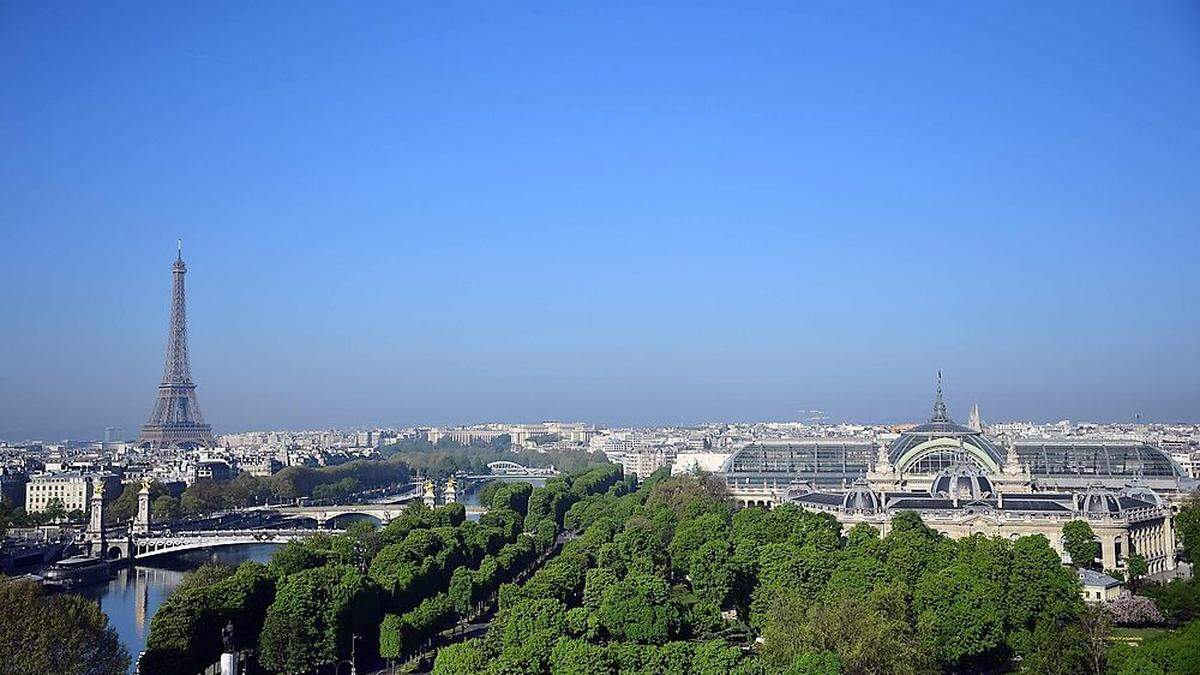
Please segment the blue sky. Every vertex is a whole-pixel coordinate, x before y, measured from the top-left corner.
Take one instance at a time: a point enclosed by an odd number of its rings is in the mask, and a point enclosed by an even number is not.
[[[936,369],[944,370],[951,412],[961,419],[976,400],[987,418],[1200,420],[1200,281],[1200,9],[1195,3],[772,3],[517,4],[448,2],[339,5],[286,3],[5,3],[0,6],[0,438],[98,437],[106,424],[134,432],[150,411],[161,370],[174,239],[186,242],[193,369],[204,414],[218,431],[280,427],[562,419],[628,424],[800,418],[800,409],[825,409],[834,420],[897,421],[927,417]]]

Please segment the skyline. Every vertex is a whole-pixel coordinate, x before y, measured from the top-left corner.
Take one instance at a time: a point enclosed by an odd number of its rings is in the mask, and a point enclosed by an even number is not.
[[[961,422],[976,401],[987,419],[1200,422],[1200,315],[1196,314],[1200,152],[1200,10],[1184,3],[1093,8],[1088,5],[894,8],[765,6],[754,13],[661,4],[646,9],[562,8],[480,14],[466,8],[369,8],[340,14],[315,8],[246,8],[234,21],[218,7],[154,6],[132,15],[97,7],[0,6],[0,95],[11,102],[0,140],[0,248],[9,254],[0,268],[0,438],[94,438],[113,425],[132,433],[150,415],[165,346],[175,239],[182,236],[187,263],[192,366],[206,418],[217,433],[254,429],[578,419],[617,426],[799,418],[801,409],[825,409],[834,421],[897,422],[927,419],[935,371],[944,371],[950,414]]]
[[[160,409],[164,406],[163,389],[169,382],[186,384],[192,387],[189,374],[186,321],[182,318],[178,321],[172,315],[168,322],[167,362],[159,388],[158,399],[150,420],[152,424],[160,414]],[[822,423],[846,423],[879,424],[878,420],[830,420],[824,410],[798,410],[796,419],[717,419],[669,424],[665,425],[640,424],[610,425],[615,426],[691,426],[723,422],[738,423],[792,421],[804,422],[816,420],[811,414],[820,414]],[[177,306],[180,312],[185,311],[181,293],[181,278],[187,269],[182,254],[182,240],[177,240],[176,256],[172,264],[173,287],[171,307],[174,312]],[[932,416],[927,419],[923,418],[910,421],[916,423],[952,418],[944,402],[943,375],[940,369],[936,374],[936,385]],[[470,425],[474,424],[503,423],[505,420],[478,420],[467,422],[461,421],[430,425],[417,423],[403,424],[369,424],[348,426],[370,428]],[[226,430],[230,433],[261,430],[265,428]],[[199,412],[193,393],[190,405],[198,416]],[[1120,422],[1116,420],[1075,420],[1079,422]],[[64,437],[74,440],[87,440],[88,436]],[[176,355],[176,343],[178,339],[182,356]],[[518,423],[529,422],[533,420],[507,420]],[[977,411],[978,399],[973,404],[973,414]],[[106,438],[111,427],[106,427],[104,433]],[[1050,420],[1031,420],[1036,423]],[[167,399],[169,406],[172,399],[168,395]],[[142,436],[147,427],[142,425]],[[998,422],[1013,420],[994,420]],[[323,428],[319,426],[306,428]],[[1149,420],[1138,420],[1144,423]]]

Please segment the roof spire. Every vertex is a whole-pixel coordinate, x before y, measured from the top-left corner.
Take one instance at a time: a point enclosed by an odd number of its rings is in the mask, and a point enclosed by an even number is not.
[[[182,254],[182,242],[181,238],[177,238],[177,260],[181,260]]]
[[[982,433],[984,429],[984,425],[977,401],[973,406],[971,410],[967,427],[976,431]]]
[[[930,421],[933,422],[948,422],[949,420],[945,404],[943,400],[942,379],[940,368],[937,372],[937,385],[933,416]]]

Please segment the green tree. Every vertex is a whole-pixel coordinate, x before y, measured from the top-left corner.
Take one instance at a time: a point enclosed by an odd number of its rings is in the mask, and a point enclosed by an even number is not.
[[[22,581],[0,581],[0,631],[0,644],[7,646],[0,667],[0,673],[52,673],[66,675],[122,675],[129,668],[130,656],[120,642],[115,630],[108,625],[108,619],[95,602],[70,594],[45,596],[36,584]]]
[[[505,481],[497,480],[490,480],[483,484],[478,490],[478,495],[479,503],[490,506],[496,493],[505,485]]]
[[[235,506],[250,506],[265,503],[272,494],[270,486],[261,479],[246,472],[241,472],[224,487],[226,499]]]
[[[363,635],[380,624],[377,591],[360,573],[345,565],[327,565],[298,572],[285,578],[266,614],[259,642],[261,663],[269,669],[287,672],[305,672],[346,657],[350,651],[352,633]]]
[[[470,615],[476,599],[475,595],[476,591],[472,570],[465,567],[459,567],[453,572],[447,593],[456,613],[460,619],[464,619]]]
[[[220,646],[220,631],[224,624],[218,623],[214,599],[204,586],[197,586],[172,593],[153,616],[147,641],[147,650],[139,665],[141,672],[151,675],[164,675],[177,672],[197,672],[211,663],[208,657],[212,654],[214,647]]]
[[[875,527],[866,523],[856,523],[847,533],[846,549],[862,550],[865,553],[878,553],[881,549],[881,540],[879,530]]]
[[[484,673],[487,666],[487,660],[480,650],[478,640],[470,640],[465,642],[448,645],[438,650],[432,673],[434,675],[461,675],[465,673]]]
[[[1200,564],[1200,495],[1193,495],[1187,501],[1175,518],[1175,530],[1184,550],[1184,556],[1194,564]]]
[[[491,671],[498,673],[547,673],[554,642],[565,634],[566,623],[565,619],[566,609],[562,603],[553,599],[538,599],[534,600],[521,600],[497,614],[483,643],[491,660]]]
[[[276,597],[269,609],[260,638],[260,661],[265,667],[278,671],[296,673],[313,670],[336,660],[335,646],[328,628],[329,612],[329,591],[335,582],[338,569],[319,567],[295,573],[286,578],[280,586]]]
[[[995,657],[1004,643],[1004,589],[981,574],[979,569],[963,563],[955,563],[946,568],[923,578],[915,594],[914,601],[918,614],[918,630],[924,644],[935,652],[939,661],[949,668],[968,668],[982,660]]]
[[[683,520],[676,528],[668,549],[675,574],[679,577],[686,575],[692,567],[692,556],[698,552],[705,543],[715,540],[726,541],[729,535],[728,514],[714,511],[697,517]]]
[[[797,508],[790,504],[785,504],[772,511],[756,508],[741,509],[734,514],[732,518],[733,537],[735,541],[747,541],[759,546],[771,543],[780,543],[786,539],[791,530],[790,523],[785,520],[786,516]]]
[[[183,512],[188,515],[202,515],[228,508],[230,504],[221,486],[209,479],[198,479],[184,490],[180,500]]]
[[[1104,670],[1097,670],[1092,660],[1092,652],[1089,648],[1088,638],[1080,622],[1076,622],[1064,625],[1046,621],[1038,623],[1025,642],[1021,664],[1021,672],[1042,675],[1076,675],[1082,673],[1091,673],[1095,675],[1103,675]],[[1104,647],[1102,642],[1099,646],[1099,654],[1103,653]]]
[[[749,674],[753,672],[753,666],[743,659],[742,652],[738,647],[730,645],[722,640],[714,640],[698,644],[694,648],[691,661],[691,672],[697,675],[706,675]]]
[[[1083,567],[1094,567],[1096,558],[1100,555],[1100,545],[1096,538],[1095,533],[1087,522],[1082,520],[1072,520],[1064,525],[1062,531],[1064,542],[1064,548],[1070,557],[1073,564]]]
[[[129,521],[136,515],[137,497],[140,490],[140,483],[126,483],[119,497],[105,505],[104,520],[112,523]]]
[[[131,521],[137,514],[138,498],[142,485],[139,481],[125,484],[119,497],[111,502],[105,504],[105,521],[114,523]],[[168,495],[166,487],[160,482],[151,482],[149,496],[152,501]]]
[[[1141,580],[1149,571],[1148,562],[1144,556],[1139,553],[1134,552],[1126,558],[1126,569],[1131,586],[1135,589],[1139,586]]]
[[[329,559],[307,541],[291,541],[274,553],[269,564],[271,571],[278,577],[282,578],[305,570],[323,566]]]
[[[806,652],[798,656],[790,668],[786,671],[787,675],[840,675],[843,671],[840,660],[834,652]]]
[[[1164,584],[1146,584],[1140,589],[1140,593],[1152,599],[1166,617],[1171,621],[1182,624],[1200,617],[1200,578],[1194,576],[1190,579],[1176,579]]]
[[[1083,608],[1077,576],[1068,568],[1063,566],[1059,554],[1053,550],[1048,540],[1042,534],[1020,537],[1014,544],[1008,564],[1004,607],[1007,621],[1007,641],[1014,652],[1028,656],[1038,646],[1031,642],[1035,628],[1039,627],[1048,634],[1043,637],[1053,637],[1053,633],[1075,623]],[[1044,638],[1040,644],[1044,645],[1048,643]]]
[[[913,532],[928,537],[932,537],[932,531],[924,523],[919,514],[913,511],[900,511],[893,516],[891,520],[891,530],[893,533],[908,532]]]
[[[154,521],[160,523],[169,523],[179,519],[182,515],[182,510],[178,499],[165,494],[153,500],[151,504],[151,516]]]
[[[613,568],[620,577],[630,571],[636,571],[663,577],[669,574],[671,560],[660,539],[650,529],[643,527],[633,527],[613,538],[612,542],[603,546],[598,554],[598,565]]]
[[[661,644],[669,640],[678,630],[681,618],[679,609],[671,600],[669,587],[663,578],[641,572],[632,572],[619,582],[602,589],[599,606],[594,614],[598,624],[612,639],[650,644]]]
[[[64,504],[61,499],[56,497],[48,500],[43,511],[44,517],[51,522],[56,522],[62,520],[67,516]]]
[[[206,563],[195,569],[186,573],[175,592],[185,591],[191,588],[201,588],[209,586],[232,576],[237,570],[232,566],[219,563]]]
[[[607,675],[614,672],[611,666],[609,656],[605,647],[591,644],[583,640],[568,638],[564,637],[557,640],[554,644],[550,659],[550,672],[565,675]]]
[[[754,591],[751,603],[751,624],[759,628],[763,626],[768,609],[778,595],[786,591],[794,591],[813,598],[818,595],[832,574],[837,558],[812,546],[797,547],[793,541],[763,546],[759,551],[758,570],[758,586]]]
[[[910,512],[901,512],[892,518],[892,529],[882,541],[882,560],[892,580],[901,582],[914,589],[928,572],[947,566],[956,547],[953,542],[925,525],[917,514]]]
[[[525,482],[507,483],[496,490],[492,496],[492,500],[489,505],[491,509],[515,511],[523,516],[527,513],[529,499],[533,489],[532,484]]]
[[[691,567],[689,577],[693,589],[698,597],[715,605],[719,608],[724,606],[732,591],[735,581],[735,572],[731,559],[731,554],[728,542],[724,540],[714,540],[704,543],[691,558]]]
[[[228,625],[233,625],[233,647],[240,649],[254,646],[275,590],[274,578],[262,564],[246,562],[230,575],[224,575],[224,570],[214,567],[189,576],[178,590],[168,597],[153,617],[147,642],[147,650],[139,665],[142,673],[151,675],[198,671],[218,660],[222,645],[221,630]]]
[[[905,617],[906,608],[902,600],[898,601],[894,591],[881,589],[868,595],[857,596],[847,595],[811,603],[798,592],[781,592],[773,601],[763,634],[763,661],[771,669],[782,673],[806,657],[828,669],[830,660],[820,654],[834,654],[838,664],[850,673],[895,673],[899,675],[924,671],[927,658]]]

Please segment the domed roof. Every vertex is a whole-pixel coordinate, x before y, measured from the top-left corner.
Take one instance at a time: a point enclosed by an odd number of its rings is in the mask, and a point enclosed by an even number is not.
[[[1122,496],[1137,499],[1160,508],[1164,507],[1164,502],[1161,496],[1148,487],[1137,483],[1133,483],[1122,490],[1118,493]]]
[[[930,496],[972,501],[984,499],[992,496],[996,493],[993,486],[987,475],[973,465],[964,463],[941,470],[934,478],[930,487]]]
[[[961,446],[970,446],[978,453],[983,453],[997,468],[1004,465],[1004,457],[999,448],[979,431],[956,423],[949,416],[943,398],[940,374],[939,374],[936,395],[932,417],[925,423],[907,430],[892,442],[888,450],[888,456],[891,463],[899,468],[901,458],[909,451],[936,439],[951,438]]]
[[[855,481],[850,490],[845,493],[842,500],[842,507],[845,511],[856,512],[876,512],[882,507],[880,496],[872,490],[864,480],[860,479]]]
[[[1099,486],[1093,486],[1087,490],[1080,502],[1080,511],[1087,515],[1119,515],[1123,510],[1118,494]]]

